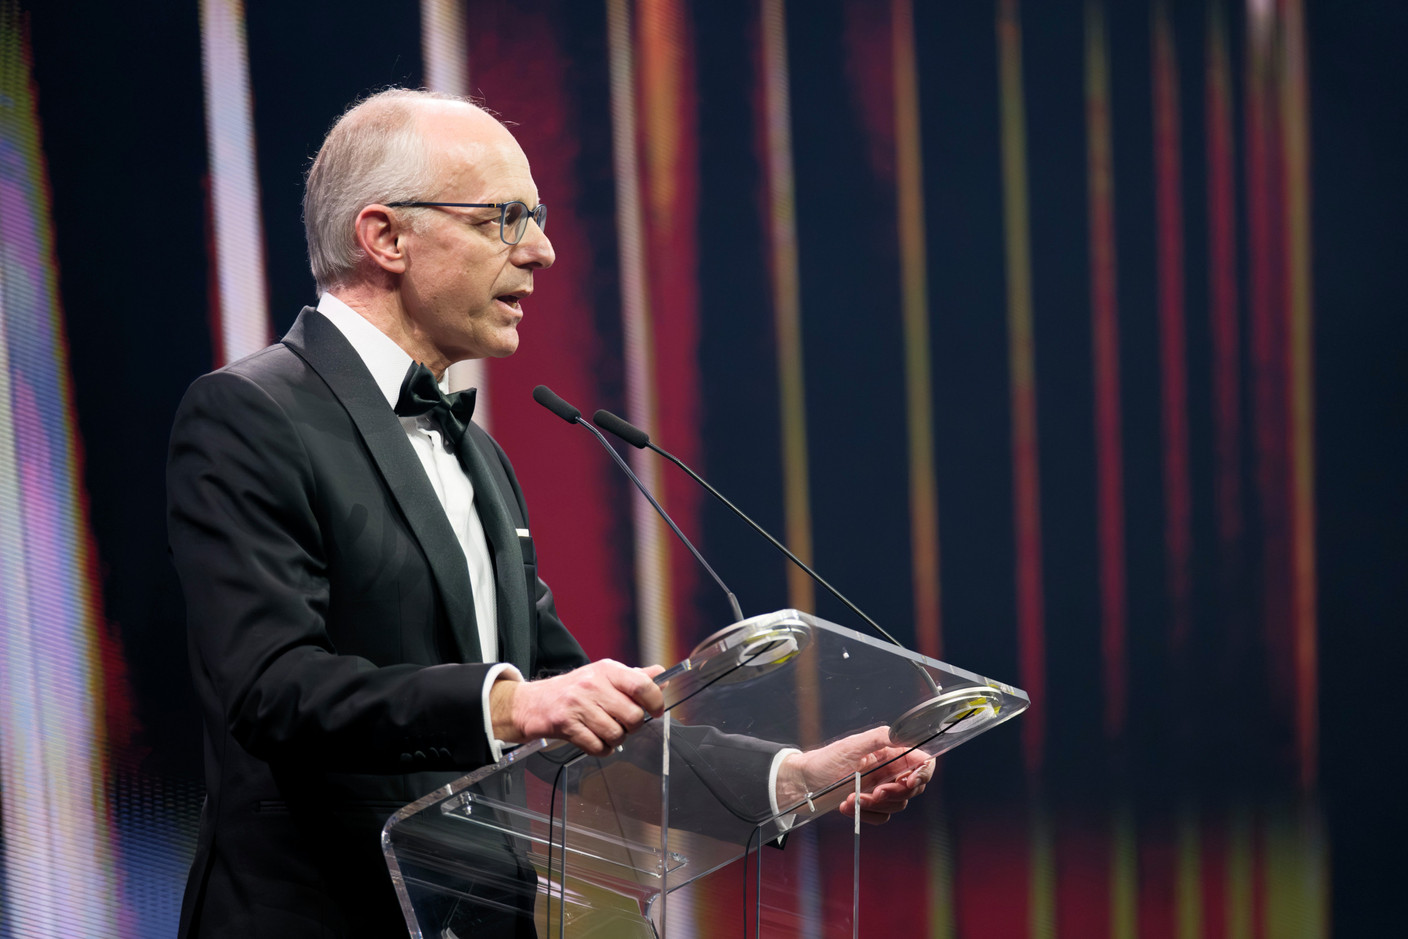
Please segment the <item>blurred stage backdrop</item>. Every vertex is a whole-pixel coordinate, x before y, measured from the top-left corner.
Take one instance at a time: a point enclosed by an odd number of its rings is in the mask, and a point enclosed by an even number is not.
[[[514,358],[456,372],[487,392],[479,413],[516,462],[562,614],[593,655],[670,664],[729,619],[727,606],[590,440],[529,400],[540,381],[586,409],[608,407],[643,425],[917,650],[1027,689],[1032,710],[945,758],[932,791],[894,823],[863,834],[862,936],[1251,937],[1357,935],[1401,917],[1403,736],[1388,723],[1405,645],[1405,303],[1395,275],[1404,247],[1405,15],[1397,4],[1140,0],[519,0],[0,2],[0,795],[0,936],[171,936],[201,797],[198,720],[186,673],[182,609],[165,549],[162,464],[171,415],[191,379],[280,335],[314,295],[300,225],[301,178],[328,125],[360,93],[393,83],[475,94],[513,126],[549,206],[558,264],[539,278]],[[633,452],[637,467],[733,588],[749,615],[791,605],[864,628],[674,472]],[[848,829],[818,824],[768,860],[769,935],[851,936]],[[741,876],[729,871],[670,907],[674,936],[737,936]]]

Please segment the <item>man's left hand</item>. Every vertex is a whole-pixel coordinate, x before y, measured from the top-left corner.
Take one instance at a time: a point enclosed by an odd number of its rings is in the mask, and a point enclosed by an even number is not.
[[[843,786],[848,793],[838,808],[849,817],[857,812],[857,797],[849,781],[855,772],[862,773],[862,790],[858,805],[861,820],[871,824],[882,824],[894,814],[905,809],[909,801],[923,792],[934,771],[934,761],[924,752],[891,745],[887,726],[846,737],[818,749],[787,755],[778,771],[777,796],[779,806],[791,806],[818,791],[845,779]]]

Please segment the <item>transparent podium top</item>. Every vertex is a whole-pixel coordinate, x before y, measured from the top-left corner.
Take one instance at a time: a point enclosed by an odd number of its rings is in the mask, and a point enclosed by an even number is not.
[[[1030,699],[1017,689],[797,611],[784,610],[736,623],[711,637],[656,680],[666,698],[666,717],[649,722],[606,758],[591,757],[565,742],[539,740],[517,747],[498,764],[476,771],[402,809],[386,824],[382,844],[413,935],[452,937],[493,922],[492,913],[463,914],[470,907],[528,916],[539,892],[554,898],[566,923],[579,911],[618,906],[638,915],[662,893],[686,885],[839,805],[857,784],[851,768],[827,780],[809,780],[809,791],[780,803],[773,789],[778,767],[793,751],[808,751],[859,735],[884,742],[883,755],[863,768],[861,784],[866,790],[902,772],[904,761],[891,758],[914,751],[940,754],[1024,711]]]

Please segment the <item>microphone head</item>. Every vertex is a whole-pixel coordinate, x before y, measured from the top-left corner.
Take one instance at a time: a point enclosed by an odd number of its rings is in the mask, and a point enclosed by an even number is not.
[[[541,384],[536,386],[532,393],[534,400],[568,423],[577,423],[581,416],[580,410],[563,399],[546,386]]]
[[[644,449],[649,443],[649,436],[644,431],[622,418],[607,410],[597,410],[593,416],[593,421],[598,427],[611,433],[638,449]]]

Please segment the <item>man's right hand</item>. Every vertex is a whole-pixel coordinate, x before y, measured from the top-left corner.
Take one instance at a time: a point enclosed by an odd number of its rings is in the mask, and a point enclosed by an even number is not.
[[[610,752],[650,717],[663,715],[663,695],[653,679],[665,670],[659,665],[633,669],[610,659],[602,659],[560,676],[527,682],[510,679],[497,680],[490,690],[491,719],[495,737],[505,742],[521,742],[542,737],[567,740],[589,754],[601,756]]]

